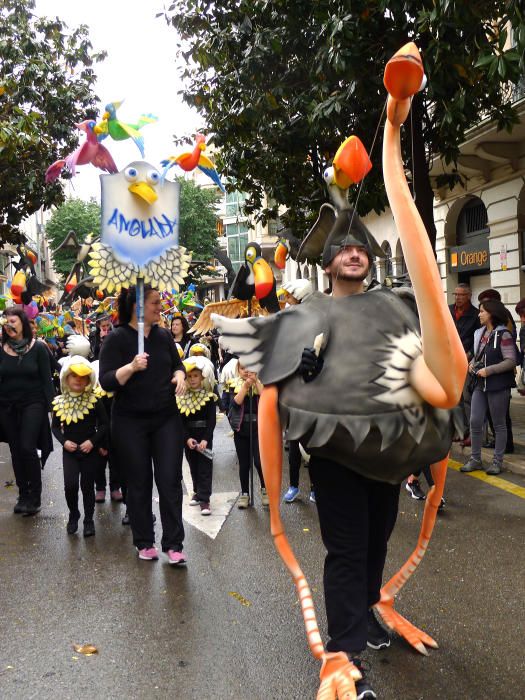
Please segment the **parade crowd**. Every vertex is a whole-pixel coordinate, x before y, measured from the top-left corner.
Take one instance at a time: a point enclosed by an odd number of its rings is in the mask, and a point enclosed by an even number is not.
[[[159,293],[148,287],[145,296],[145,353],[138,354],[135,288],[123,291],[118,300],[118,322],[115,327],[108,315],[99,315],[87,336],[80,334],[43,340],[36,336],[37,325],[17,306],[4,311],[0,372],[0,427],[2,439],[9,444],[19,495],[13,512],[32,516],[41,509],[42,469],[53,447],[48,417],[51,410],[51,432],[63,448],[64,490],[69,513],[67,534],[76,534],[80,517],[78,501],[80,487],[84,512],[84,537],[95,535],[94,508],[108,497],[127,506],[121,522],[130,526],[140,559],[157,559],[151,505],[153,476],[157,485],[163,533],[161,544],[171,563],[184,563],[181,478],[183,453],[190,467],[193,483],[190,505],[199,507],[203,516],[212,514],[213,436],[218,411],[228,415],[239,465],[240,493],[237,505],[242,510],[249,506],[249,476],[252,463],[259,477],[262,505],[268,505],[258,448],[257,405],[263,387],[256,374],[244,368],[237,358],[222,349],[218,332],[207,333],[202,339],[191,334],[187,317],[180,312],[166,318],[162,313]],[[460,404],[463,432],[455,438],[472,451],[461,472],[482,469],[481,447],[494,449],[493,463],[485,468],[488,474],[500,474],[504,454],[514,451],[510,405],[512,387],[524,392],[521,376],[525,338],[525,299],[515,307],[522,323],[519,333],[497,290],[488,289],[478,295],[479,308],[473,305],[470,286],[459,283],[450,310],[470,365]],[[299,494],[299,465],[310,458],[297,440],[287,442],[290,484],[282,500],[292,503]],[[312,293],[310,282],[298,279],[284,288],[288,304],[299,304]],[[430,488],[433,483],[428,465],[422,465],[421,471],[408,477],[406,489],[415,500],[426,499],[418,477],[423,473]],[[309,499],[315,503],[315,492],[312,484]]]

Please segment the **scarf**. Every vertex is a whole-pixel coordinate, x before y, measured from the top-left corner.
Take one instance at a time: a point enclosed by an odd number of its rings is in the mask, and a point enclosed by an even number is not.
[[[7,337],[7,343],[12,350],[17,354],[18,358],[18,362],[20,362],[23,356],[27,351],[27,347],[32,339],[23,338],[20,340],[15,340]]]

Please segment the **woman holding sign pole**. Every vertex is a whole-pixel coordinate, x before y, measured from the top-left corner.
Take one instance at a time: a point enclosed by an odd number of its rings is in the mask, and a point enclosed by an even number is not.
[[[163,531],[161,544],[170,564],[178,565],[187,563],[183,548],[184,531],[182,519],[182,485],[183,431],[175,397],[185,392],[185,371],[169,331],[159,327],[161,304],[159,292],[146,285],[144,289],[144,353],[137,354],[138,341],[136,308],[137,296],[135,287],[122,290],[118,298],[119,325],[105,340],[100,356],[100,383],[105,390],[115,392],[111,423],[113,444],[127,481],[127,502],[134,544],[141,560],[158,560],[151,507],[153,475],[158,488],[160,513]]]

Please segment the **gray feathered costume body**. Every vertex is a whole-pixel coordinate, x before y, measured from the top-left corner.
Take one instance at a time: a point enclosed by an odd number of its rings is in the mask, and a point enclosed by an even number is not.
[[[292,307],[270,317],[236,320],[214,317],[215,324],[224,335],[224,342],[248,368],[258,372],[263,384],[278,384],[281,420],[288,439],[298,439],[308,451],[335,461],[367,477],[392,483],[399,483],[415,470],[444,458],[450,448],[453,431],[449,412],[426,404],[410,385],[408,379],[413,362],[422,352],[417,317],[398,295],[387,289],[378,287],[368,292],[340,298],[333,298],[317,292],[301,305]],[[319,333],[324,333],[323,350],[324,366],[319,375],[308,384],[297,372],[303,349],[311,346]]]

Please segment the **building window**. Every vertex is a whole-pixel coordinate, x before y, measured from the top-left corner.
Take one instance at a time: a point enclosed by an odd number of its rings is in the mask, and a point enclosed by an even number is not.
[[[390,244],[386,240],[381,247],[385,253],[384,264],[384,278],[392,278],[393,276],[392,252]]]
[[[244,216],[244,206],[246,195],[243,193],[235,191],[226,193],[226,217],[235,217]]]
[[[232,263],[234,269],[237,271],[244,262],[244,255],[245,249],[248,243],[248,226],[246,222],[225,224],[225,230],[227,241],[227,249],[228,255]]]
[[[474,197],[464,205],[459,215],[456,230],[456,235],[457,245],[462,245],[468,243],[472,239],[481,236],[487,236],[490,231],[488,224],[488,217],[486,207],[480,198]]]
[[[282,220],[278,217],[268,221],[268,232],[269,236],[279,236],[278,232],[283,228]]]

